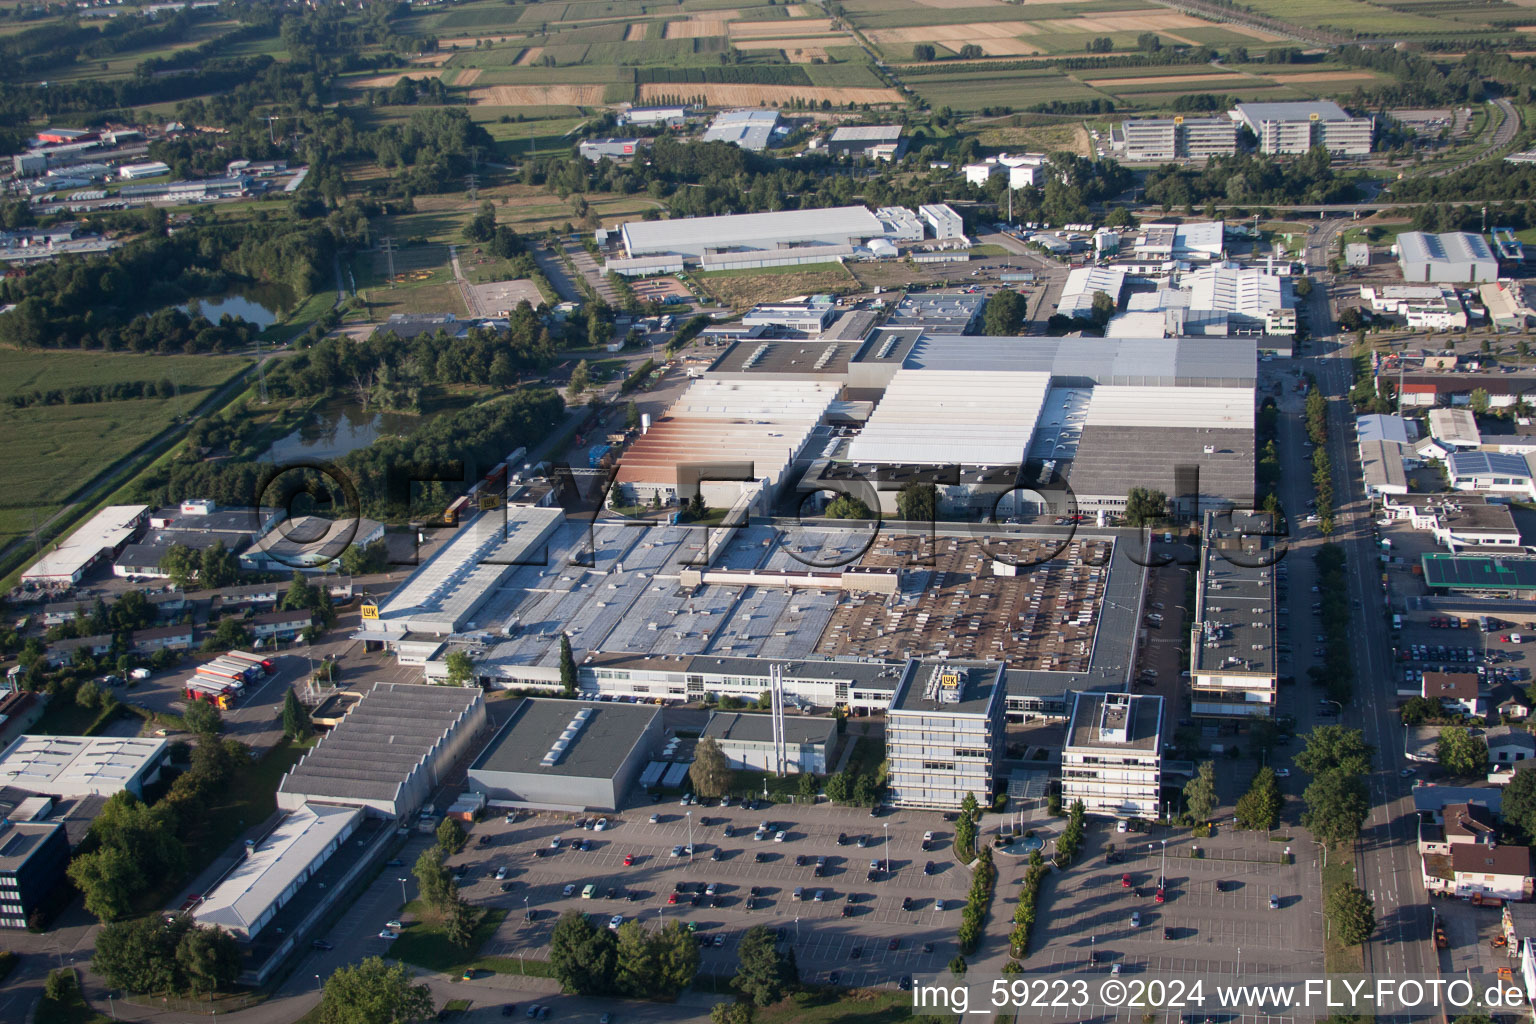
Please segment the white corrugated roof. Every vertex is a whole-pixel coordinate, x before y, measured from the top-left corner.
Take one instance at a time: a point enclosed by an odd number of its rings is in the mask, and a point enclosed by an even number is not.
[[[824,209],[768,212],[656,221],[635,221],[624,224],[621,229],[629,252],[638,255],[672,252],[691,252],[708,247],[723,248],[731,247],[773,249],[782,241],[816,240],[835,236],[844,243],[849,238],[867,239],[884,234],[882,223],[863,205]]]
[[[116,505],[105,507],[71,535],[57,550],[45,554],[23,573],[23,579],[59,579],[71,577],[100,554],[103,548],[116,548],[128,539],[137,528],[139,518],[149,511],[148,505]]]
[[[849,445],[849,458],[857,462],[982,465],[1005,465],[1024,461],[1050,381],[1050,373],[1034,371],[986,372],[899,369],[863,431]]]
[[[307,803],[285,817],[273,831],[213,889],[192,912],[198,925],[222,927],[242,936],[249,936],[267,913],[309,869],[334,852],[334,845],[363,813],[362,808]]]
[[[74,797],[90,795],[109,796],[121,790],[165,750],[166,741],[162,739],[23,735],[0,755],[0,784],[31,792]]]
[[[1094,388],[1084,426],[1133,426],[1217,429],[1252,429],[1254,421],[1254,397],[1251,389],[1214,387],[1206,388],[1102,385]]]

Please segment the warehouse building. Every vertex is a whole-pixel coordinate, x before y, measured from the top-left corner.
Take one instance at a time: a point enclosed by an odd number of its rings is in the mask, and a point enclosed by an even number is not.
[[[1274,548],[1275,531],[1267,515],[1253,514],[1234,515],[1226,519],[1208,514],[1205,519],[1191,635],[1191,714],[1196,717],[1247,720],[1256,715],[1273,718],[1278,688],[1275,630],[1276,606],[1273,565],[1280,557]]]
[[[658,499],[665,504],[687,500],[699,492],[709,506],[731,508],[745,491],[764,481],[771,492],[782,484],[786,473],[803,452],[840,390],[837,381],[756,379],[696,380],[651,428],[633,441],[620,459],[613,489],[625,503],[632,504]],[[729,463],[739,467],[738,479],[712,480],[700,479],[702,469]]]
[[[41,586],[68,586],[79,582],[87,570],[100,560],[116,558],[148,518],[150,510],[148,505],[115,505],[104,508],[68,537],[57,547],[40,558],[22,574],[22,580]]]
[[[155,161],[123,165],[118,168],[118,177],[122,180],[129,181],[167,175],[170,173],[170,166],[163,162]]]
[[[704,738],[715,739],[735,770],[772,771],[776,767],[771,716],[767,714],[744,714],[732,712],[713,712],[703,733]],[[828,769],[828,754],[836,746],[837,724],[834,718],[797,716],[784,717],[785,772],[792,774],[808,772],[824,776]]]
[[[741,109],[719,112],[701,137],[703,142],[724,142],[733,144],[750,151],[761,151],[771,146],[777,134],[783,134],[784,130],[778,124],[779,116],[777,111],[766,109]]]
[[[168,756],[168,746],[164,739],[25,735],[15,740],[0,755],[0,784],[33,793],[61,797],[109,796],[125,790],[142,799],[145,787],[155,783]]]
[[[261,571],[290,572],[295,569],[308,572],[333,570],[347,547],[363,548],[384,538],[384,524],[365,518],[326,519],[316,516],[299,516],[284,522],[253,542],[238,558],[242,569]]]
[[[963,335],[971,333],[981,319],[986,301],[983,295],[955,292],[915,292],[904,295],[886,316],[883,326],[887,328],[909,328],[920,330],[924,336]]]
[[[304,885],[356,830],[365,815],[360,807],[305,802],[285,815],[269,833],[246,848],[245,855],[193,909],[193,920],[202,927],[221,927],[245,942],[255,938]]]
[[[605,137],[606,138],[584,139],[578,144],[579,155],[594,163],[606,158],[617,160],[627,160],[632,158],[639,152],[650,145],[650,140],[642,138],[627,138]]]
[[[988,473],[1036,458],[1066,479],[1080,509],[1121,511],[1129,486],[1141,485],[1168,493],[1178,514],[1194,515],[1208,508],[1250,507],[1254,490],[1254,387],[1257,371],[1257,346],[1253,339],[1155,338],[1075,339],[923,337],[910,347],[860,434],[850,440],[843,460],[871,473],[881,466],[954,466]],[[801,487],[815,489],[819,465],[813,465]],[[995,485],[976,477],[977,488]]]
[[[1495,281],[1498,276],[1497,260],[1488,243],[1481,235],[1469,232],[1430,233],[1418,232],[1405,232],[1397,236],[1397,253],[1404,280],[1415,283],[1462,283]]]
[[[476,611],[514,567],[523,564],[542,564],[548,557],[547,544],[565,518],[563,509],[510,506],[480,516],[456,530],[451,538],[380,605],[365,604],[362,610],[362,638],[394,641],[409,632],[442,635],[475,628]]]
[[[1483,451],[1457,451],[1446,457],[1446,472],[1453,490],[1507,495],[1536,501],[1536,473],[1531,469],[1531,456]]]
[[[350,713],[285,775],[277,791],[277,808],[293,812],[313,801],[364,807],[375,816],[400,819],[413,815],[435,789],[444,782],[488,720],[484,698],[479,688],[377,682]]]
[[[901,136],[902,129],[900,125],[884,126],[842,126],[835,129],[828,140],[827,149],[830,154],[837,156],[849,156],[883,160],[899,159],[905,152],[906,142]]]
[[[1251,130],[1258,139],[1260,152],[1267,154],[1303,154],[1319,145],[1326,147],[1333,156],[1357,156],[1369,154],[1372,146],[1374,122],[1370,117],[1352,118],[1333,101],[1238,103],[1232,114]]]
[[[887,713],[888,793],[894,806],[933,809],[957,809],[967,794],[973,794],[982,806],[988,806],[1004,746],[1004,685],[1002,664],[969,668],[943,661],[910,659],[906,664]]]
[[[1062,753],[1061,803],[1068,808],[1081,799],[1086,813],[1128,817],[1160,818],[1162,703],[1161,696],[1120,693],[1076,693]]]
[[[631,221],[620,227],[620,237],[627,257],[670,255],[698,258],[711,254],[741,251],[768,253],[795,248],[856,246],[884,234],[884,226],[867,208],[857,205],[824,209],[783,211],[652,221]]]
[[[1238,124],[1226,118],[1192,118],[1177,117],[1164,119],[1142,119],[1125,121],[1121,126],[1124,138],[1124,157],[1129,162],[1164,162],[1185,159],[1207,159],[1214,156],[1231,156],[1237,152]]]
[[[1219,259],[1224,255],[1225,224],[1221,221],[1207,221],[1175,224],[1159,223],[1143,225],[1141,234],[1134,246],[1135,257],[1139,260],[1168,262],[1173,261],[1206,262]]]
[[[571,810],[616,811],[650,758],[663,747],[662,711],[653,705],[574,702],[566,700],[526,698],[468,770],[469,790],[484,795],[491,805]]]
[[[687,108],[683,106],[662,106],[658,107],[634,107],[619,113],[616,120],[619,125],[650,126],[660,126],[670,128],[682,127],[686,122]]]
[[[1090,319],[1092,312],[1093,297],[1102,292],[1115,303],[1116,309],[1120,306],[1128,272],[1125,267],[1105,266],[1089,266],[1071,269],[1068,274],[1057,303],[1057,310],[1059,314],[1080,319]]]

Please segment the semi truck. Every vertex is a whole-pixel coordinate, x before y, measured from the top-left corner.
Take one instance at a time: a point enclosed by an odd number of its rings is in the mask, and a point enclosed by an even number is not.
[[[274,661],[268,659],[264,659],[254,654],[236,650],[232,650],[223,655],[226,659],[257,667],[261,670],[262,675],[267,675],[272,673],[275,667]]]
[[[209,701],[221,710],[227,710],[232,707],[238,696],[231,687],[223,687],[214,682],[194,678],[185,685],[184,696],[189,700]]]

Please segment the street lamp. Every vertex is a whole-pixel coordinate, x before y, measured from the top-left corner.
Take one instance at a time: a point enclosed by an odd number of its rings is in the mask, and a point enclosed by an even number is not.
[[[1167,839],[1161,840],[1162,848],[1162,855],[1159,880],[1159,885],[1160,889],[1165,884],[1166,872],[1166,845]]]
[[[320,975],[317,972],[314,976],[317,983],[317,992],[322,990],[321,979]]]
[[[882,823],[884,831],[884,837],[883,842],[886,849],[886,858],[885,871],[888,876],[890,872],[889,863],[889,839],[888,832],[889,822]]]
[[[398,880],[402,888],[402,904],[408,903],[408,897],[406,887],[407,877],[398,877]]]
[[[525,895],[524,899],[525,909],[525,924],[530,920],[529,897]]]
[[[693,861],[694,855],[693,836],[691,826],[691,810],[686,813],[688,824],[689,843],[688,848],[690,865]]]

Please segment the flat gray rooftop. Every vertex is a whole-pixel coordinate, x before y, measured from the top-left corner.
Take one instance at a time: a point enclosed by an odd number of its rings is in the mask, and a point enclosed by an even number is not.
[[[847,372],[849,362],[862,346],[862,335],[852,340],[790,339],[772,340],[752,339],[733,343],[709,369],[709,373],[749,373],[769,375],[793,375],[810,374],[840,377]]]
[[[730,712],[715,712],[711,716],[702,736],[707,737],[757,743],[771,743],[773,738],[770,714],[746,714]],[[785,742],[789,744],[825,743],[835,739],[836,722],[833,718],[786,715],[784,719]]]
[[[902,364],[907,368],[983,371],[1038,371],[1051,373],[1053,386],[1123,385],[1236,387],[1253,386],[1257,375],[1257,342],[1250,338],[1125,339],[946,336],[920,339]]]
[[[1223,669],[1272,675],[1276,672],[1274,567],[1252,565],[1271,557],[1249,547],[1260,542],[1250,541],[1240,550],[1234,529],[1209,531],[1201,579],[1203,591],[1197,598],[1197,625],[1204,633],[1195,652],[1195,670],[1213,671]],[[1223,548],[1233,550],[1231,559],[1219,554]]]
[[[1225,504],[1237,507],[1251,507],[1254,494],[1255,449],[1254,434],[1251,430],[1195,427],[1083,426],[1076,451],[1066,472],[1067,481],[1078,498],[1123,497],[1133,485],[1162,491],[1172,499],[1185,498],[1196,479],[1184,467],[1198,468],[1198,492],[1203,504]],[[1215,450],[1207,454],[1207,445]]]
[[[1158,752],[1162,712],[1162,700],[1159,696],[1142,694],[1116,695],[1128,697],[1128,705],[1120,706],[1118,700],[1111,707],[1107,723],[1111,731],[1106,733],[1103,728],[1106,724],[1104,713],[1107,695],[1100,693],[1083,693],[1078,695],[1069,727],[1066,745],[1074,749],[1119,751]],[[1124,730],[1125,739],[1119,739],[1113,730]]]
[[[891,705],[891,711],[922,712],[936,714],[977,715],[986,713],[1001,682],[998,664],[974,666],[948,660],[949,659],[914,659],[908,663]],[[938,699],[939,693],[947,689],[938,678],[958,669],[963,676],[958,688],[959,699],[946,701]]]
[[[544,776],[611,779],[661,710],[653,705],[624,704],[533,698],[526,698],[469,769],[475,771],[533,774]],[[551,747],[584,708],[589,712],[553,767],[540,764]]]

